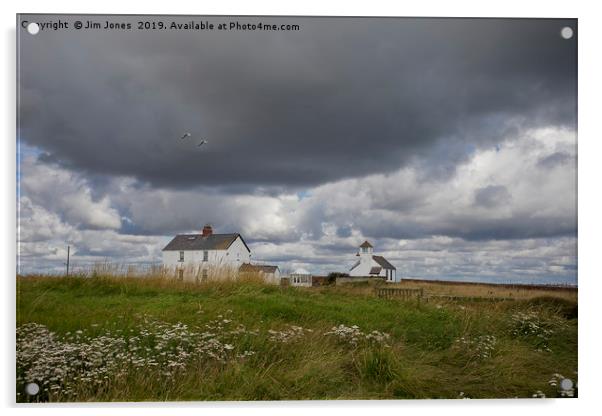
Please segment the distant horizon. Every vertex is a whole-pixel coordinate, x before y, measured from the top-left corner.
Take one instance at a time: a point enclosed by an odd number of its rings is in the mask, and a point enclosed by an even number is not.
[[[563,279],[554,280],[544,276],[540,277],[501,277],[473,276],[469,277],[463,276],[401,276],[401,280],[419,280],[436,281],[458,283],[463,283],[506,284],[531,285],[558,286],[578,287],[578,279],[573,282]],[[130,266],[144,270],[150,268],[163,266],[160,260],[155,262],[138,264],[129,264],[125,263],[117,264],[100,261],[94,264],[86,264],[80,265],[75,261],[70,268],[70,275],[78,275],[85,272],[90,272],[95,266],[104,264],[113,265],[125,270]],[[62,271],[59,267],[53,270],[44,269],[39,272],[33,271],[21,273],[17,272],[17,276],[30,276],[47,275],[50,277],[64,277],[66,274],[66,266],[63,266]],[[283,276],[285,277],[291,274],[307,274],[317,276],[326,276],[330,273],[348,273],[350,270],[324,270],[316,272],[302,270],[300,271],[287,271]],[[251,259],[251,264],[268,265],[278,265],[271,262]]]
[[[418,277],[420,276],[407,277],[403,276],[400,281],[426,281],[448,283],[453,283],[505,285],[525,285],[559,287],[578,288],[578,282],[560,281],[551,281],[545,277],[541,278],[529,279],[511,278],[507,280],[497,277],[493,279],[486,277],[480,278],[476,277],[472,277],[468,280],[464,277],[460,276],[456,277]],[[65,271],[61,272],[57,270],[56,272],[36,273],[17,273],[17,276],[24,277],[35,277],[40,276],[61,278],[66,276]],[[285,278],[291,274],[306,274],[314,276],[328,276],[329,273],[345,273],[347,272],[333,270],[325,273],[296,273],[292,272],[288,274],[281,275]],[[89,266],[79,266],[79,271],[76,267],[70,275],[78,277],[82,269],[89,269]],[[158,261],[157,263],[143,265],[149,267],[162,265]],[[257,262],[261,265],[268,262]]]

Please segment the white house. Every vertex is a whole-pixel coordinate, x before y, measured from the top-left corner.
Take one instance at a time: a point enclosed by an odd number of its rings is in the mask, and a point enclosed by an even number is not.
[[[278,266],[270,265],[255,265],[248,263],[243,263],[239,269],[239,274],[254,274],[261,275],[267,283],[276,284],[280,284],[281,275]]]
[[[388,261],[384,257],[373,255],[373,246],[367,241],[366,241],[360,245],[358,254],[359,260],[350,268],[349,276],[356,276],[385,277],[387,282],[397,282],[396,273],[396,268]]]
[[[206,225],[203,229],[201,234],[185,234],[177,235],[162,249],[163,266],[169,271],[174,271],[176,278],[182,280],[198,282],[213,278],[236,275],[241,265],[250,261],[251,254],[250,250],[240,234],[213,234],[212,226]]]

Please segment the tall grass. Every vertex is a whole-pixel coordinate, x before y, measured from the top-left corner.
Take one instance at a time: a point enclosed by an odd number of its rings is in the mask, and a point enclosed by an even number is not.
[[[577,380],[577,322],[575,302],[551,297],[522,301],[490,303],[458,302],[409,302],[379,299],[361,287],[297,288],[263,284],[259,276],[194,284],[158,275],[119,277],[108,272],[84,277],[54,277],[32,276],[18,277],[17,316],[18,336],[17,401],[255,400],[504,397],[561,396],[556,375]],[[23,390],[28,381],[42,384],[42,393],[29,397]],[[58,368],[61,379],[50,380]],[[540,346],[543,333],[547,349]]]

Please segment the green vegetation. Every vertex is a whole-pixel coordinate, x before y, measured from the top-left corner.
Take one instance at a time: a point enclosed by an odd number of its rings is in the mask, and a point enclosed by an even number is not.
[[[162,279],[141,278],[19,277],[17,284],[17,401],[274,400],[335,399],[474,398],[552,397],[576,395],[576,391],[565,391],[560,388],[562,378],[577,379],[577,303],[551,295],[527,300],[498,302],[406,301],[380,299],[364,288],[343,287],[301,288],[268,286],[253,282],[227,282],[196,285]],[[26,396],[24,387],[29,381],[39,383],[43,390],[36,396]]]

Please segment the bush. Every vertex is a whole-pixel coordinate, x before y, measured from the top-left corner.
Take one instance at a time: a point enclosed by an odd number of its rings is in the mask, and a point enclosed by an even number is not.
[[[540,296],[531,299],[525,302],[525,305],[538,308],[547,309],[567,319],[577,319],[578,315],[578,307],[576,302],[570,300],[552,296]]]
[[[341,277],[349,277],[349,275],[348,273],[336,272],[332,272],[328,274],[327,279],[327,284],[332,285],[336,283],[336,278]]]

